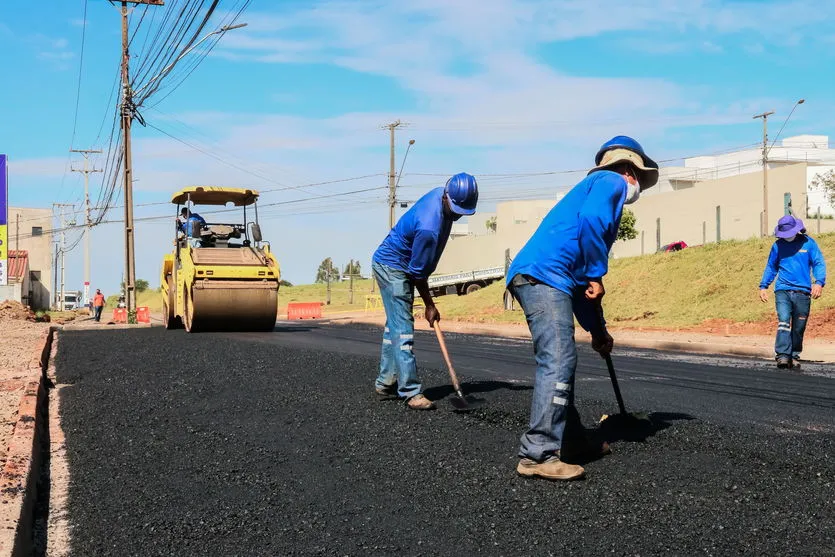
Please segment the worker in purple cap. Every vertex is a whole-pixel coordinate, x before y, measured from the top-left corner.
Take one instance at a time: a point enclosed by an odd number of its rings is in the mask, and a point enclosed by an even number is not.
[[[768,302],[768,288],[776,277],[775,293],[778,322],[775,346],[777,368],[793,368],[800,358],[805,330],[810,312],[811,300],[820,298],[826,279],[826,268],[824,258],[815,240],[806,235],[806,230],[802,221],[791,215],[786,215],[779,219],[775,232],[777,239],[771,249],[760,285],[760,297],[763,302]]]

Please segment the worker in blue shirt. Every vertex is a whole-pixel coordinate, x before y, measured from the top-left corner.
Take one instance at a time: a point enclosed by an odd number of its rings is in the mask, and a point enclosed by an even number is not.
[[[826,268],[824,258],[815,240],[806,235],[806,230],[802,221],[791,215],[784,215],[779,220],[774,232],[777,239],[772,246],[760,284],[760,297],[763,302],[768,302],[768,288],[776,277],[775,293],[778,324],[775,345],[777,367],[782,369],[794,367],[794,363],[799,360],[806,326],[811,307],[811,299],[820,297],[826,281]],[[812,284],[811,275],[814,275],[815,284]]]
[[[191,230],[201,230],[207,224],[203,217],[196,213],[191,212],[188,208],[184,207],[181,209],[180,218],[177,222],[178,228],[188,239],[190,246],[194,248],[203,246],[201,238],[194,238]]]
[[[372,256],[372,271],[379,286],[386,317],[381,354],[380,371],[375,383],[375,392],[382,397],[398,396],[407,400],[407,407],[418,410],[435,409],[435,404],[422,394],[413,352],[414,320],[413,314],[414,290],[418,291],[425,304],[425,317],[431,326],[441,318],[430,293],[427,280],[434,271],[446,245],[453,222],[462,216],[475,214],[478,197],[477,181],[471,174],[459,173],[449,179],[444,187],[433,189],[418,200],[399,220]]]
[[[592,336],[592,347],[602,355],[610,354],[614,342],[606,329],[601,302],[604,295],[603,277],[607,274],[609,252],[616,239],[624,205],[637,201],[640,191],[657,183],[659,166],[647,156],[639,143],[628,136],[618,136],[603,144],[595,158],[595,166],[584,179],[565,195],[547,215],[533,235],[512,261],[507,274],[508,288],[524,310],[532,338],[537,366],[529,426],[521,439],[517,472],[521,475],[557,480],[577,479],[584,475],[584,468],[562,460],[586,451],[589,456],[601,456],[610,452],[607,444],[590,445],[584,439],[582,447],[564,447],[567,422],[571,429],[581,428],[579,415],[574,407],[574,380],[577,363],[577,355],[574,336],[574,317]]]

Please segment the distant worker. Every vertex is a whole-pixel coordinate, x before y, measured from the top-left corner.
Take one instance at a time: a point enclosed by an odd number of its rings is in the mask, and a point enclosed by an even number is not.
[[[423,395],[413,352],[414,322],[413,310],[414,290],[418,291],[425,304],[425,317],[431,327],[441,317],[433,301],[427,280],[434,271],[446,245],[453,223],[462,216],[475,214],[478,197],[476,178],[463,172],[450,177],[445,186],[433,189],[418,200],[399,220],[372,256],[372,269],[379,288],[386,316],[381,355],[380,371],[375,384],[376,394],[386,397],[397,395],[406,400],[409,408],[419,410],[435,409],[435,404]]]
[[[194,238],[192,230],[201,230],[206,225],[206,221],[199,214],[191,212],[188,208],[184,207],[181,209],[180,218],[177,219],[178,228],[188,240],[191,247],[195,248],[202,247],[202,242],[201,238]]]
[[[93,298],[92,304],[94,309],[94,318],[96,322],[100,322],[103,309],[106,304],[105,298],[100,289],[97,289],[95,294]]]
[[[799,361],[802,350],[804,334],[811,308],[811,300],[820,298],[826,279],[826,269],[824,257],[815,240],[806,235],[806,230],[802,221],[791,215],[787,215],[780,218],[775,229],[776,240],[772,246],[760,285],[760,297],[763,302],[768,302],[768,288],[776,276],[775,294],[778,322],[775,345],[777,367],[782,369],[794,367],[794,363]],[[813,285],[811,278],[812,274],[815,280]]]
[[[594,445],[585,439],[579,415],[574,405],[575,372],[577,365],[574,317],[592,337],[592,348],[603,356],[612,352],[613,340],[607,330],[601,304],[604,294],[603,277],[607,274],[609,252],[616,239],[624,205],[636,202],[642,190],[658,183],[658,165],[646,155],[640,144],[630,137],[617,136],[603,144],[595,158],[595,167],[549,212],[531,238],[512,261],[507,274],[508,288],[524,310],[532,338],[537,366],[529,426],[521,439],[517,472],[524,476],[536,476],[552,480],[571,480],[584,476],[584,468],[561,460],[578,456],[599,457],[611,452],[605,442]]]

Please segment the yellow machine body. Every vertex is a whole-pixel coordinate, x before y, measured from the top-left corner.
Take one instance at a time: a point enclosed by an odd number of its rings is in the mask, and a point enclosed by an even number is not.
[[[245,221],[243,225],[207,225],[204,234],[210,243],[209,247],[192,247],[186,237],[176,237],[174,251],[164,256],[161,275],[163,306],[163,318],[166,328],[171,329],[183,326],[188,331],[261,331],[274,329],[277,317],[280,268],[268,244],[259,239],[251,243]],[[245,207],[256,203],[259,193],[249,189],[206,187],[195,187],[176,192],[171,201],[178,205],[190,202],[196,205],[209,205]],[[246,240],[242,243],[227,242],[228,237],[239,238],[242,231]],[[211,240],[220,236],[224,238],[216,244]],[[218,229],[225,234],[214,234]]]

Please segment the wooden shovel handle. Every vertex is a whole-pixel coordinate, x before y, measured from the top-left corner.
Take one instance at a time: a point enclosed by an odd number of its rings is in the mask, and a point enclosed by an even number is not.
[[[441,350],[443,356],[447,365],[454,389],[458,392],[460,391],[460,387],[457,376],[451,361],[440,326],[437,320],[433,322],[433,328],[436,334]]]

